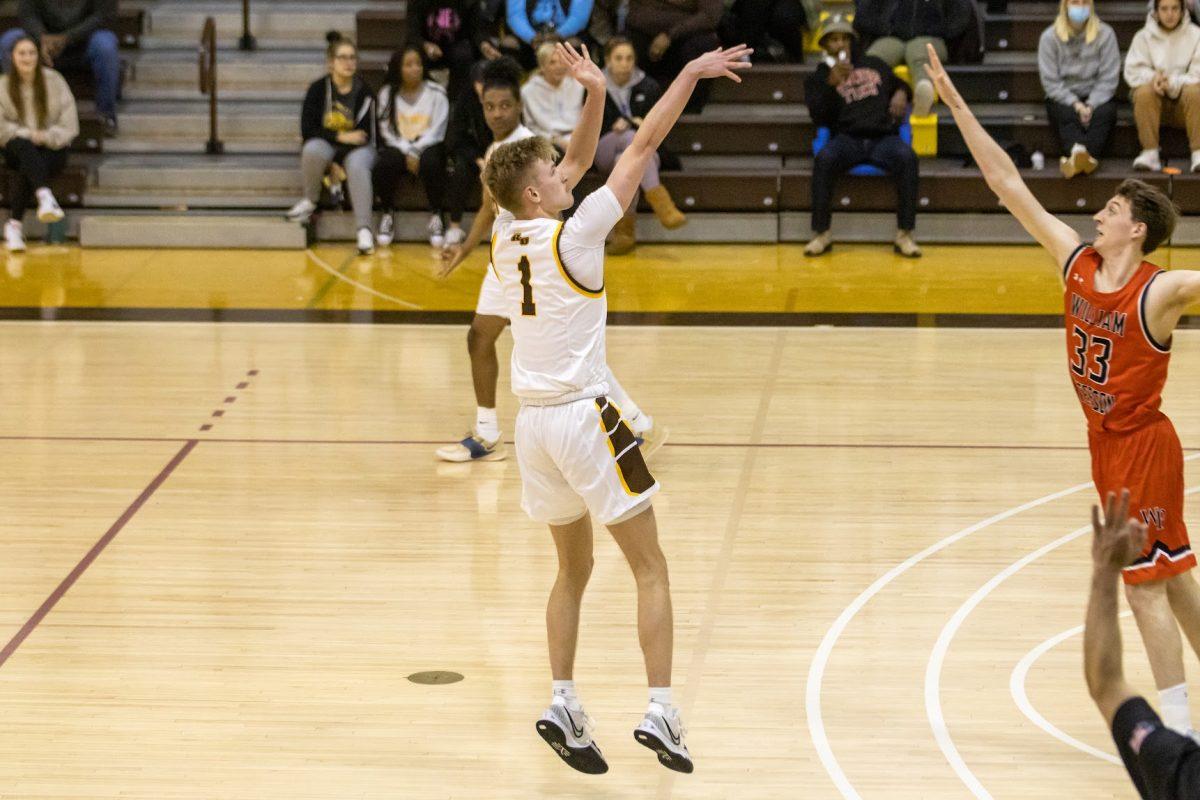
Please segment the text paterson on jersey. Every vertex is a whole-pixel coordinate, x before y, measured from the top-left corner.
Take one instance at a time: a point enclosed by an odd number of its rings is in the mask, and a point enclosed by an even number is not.
[[[1071,292],[1071,311],[1072,317],[1091,327],[1107,331],[1120,338],[1124,337],[1127,314],[1095,307],[1086,299],[1073,292]],[[1082,402],[1098,414],[1105,415],[1115,406],[1117,397],[1078,380],[1072,380]],[[1107,367],[1099,375],[1094,372],[1084,371],[1087,377],[1102,384],[1107,380]],[[1086,336],[1076,328],[1082,338],[1085,353],[1089,350]],[[1072,361],[1072,369],[1076,376],[1081,375]]]

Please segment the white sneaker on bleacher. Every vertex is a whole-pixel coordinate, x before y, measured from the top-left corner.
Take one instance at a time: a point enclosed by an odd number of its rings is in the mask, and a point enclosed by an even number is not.
[[[23,252],[26,248],[25,240],[23,234],[23,226],[19,221],[13,220],[9,220],[4,227],[4,236],[7,249],[11,252]]]
[[[1134,160],[1132,165],[1134,170],[1152,171],[1156,172],[1161,171],[1162,165],[1160,155],[1158,149],[1148,149],[1141,152]]]
[[[303,199],[298,202],[286,212],[286,217],[289,221],[303,223],[307,223],[316,209],[316,205],[307,199]]]
[[[40,222],[49,223],[57,222],[63,219],[64,214],[59,204],[51,191],[47,187],[39,190],[36,192],[38,203],[37,216]]]

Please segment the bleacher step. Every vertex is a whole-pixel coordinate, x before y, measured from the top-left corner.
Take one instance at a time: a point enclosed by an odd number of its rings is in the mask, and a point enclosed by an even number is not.
[[[138,215],[88,215],[81,220],[79,230],[80,244],[85,247],[160,248],[209,248],[300,249],[305,247],[305,231],[301,226],[276,218],[252,216],[204,215],[191,214]]]

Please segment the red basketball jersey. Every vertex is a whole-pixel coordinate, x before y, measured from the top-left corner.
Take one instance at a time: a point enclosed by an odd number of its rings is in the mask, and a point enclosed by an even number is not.
[[[1168,374],[1171,341],[1156,343],[1147,327],[1144,316],[1146,291],[1162,271],[1156,266],[1143,261],[1129,282],[1117,292],[1105,293],[1095,289],[1095,276],[1102,263],[1100,255],[1090,246],[1080,245],[1068,260],[1064,269],[1065,328],[1070,377],[1081,402],[1090,431],[1105,433],[1125,433],[1136,430],[1165,416],[1160,410],[1162,390]]]

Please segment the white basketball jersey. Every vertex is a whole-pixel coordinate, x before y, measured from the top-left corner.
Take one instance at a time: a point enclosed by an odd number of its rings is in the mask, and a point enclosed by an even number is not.
[[[587,197],[567,223],[545,218],[518,220],[502,209],[494,225],[491,257],[492,267],[503,288],[514,339],[511,374],[513,392],[524,401],[541,404],[563,403],[608,393],[605,340],[607,308],[603,279],[604,238],[623,212],[611,191],[604,187]]]

